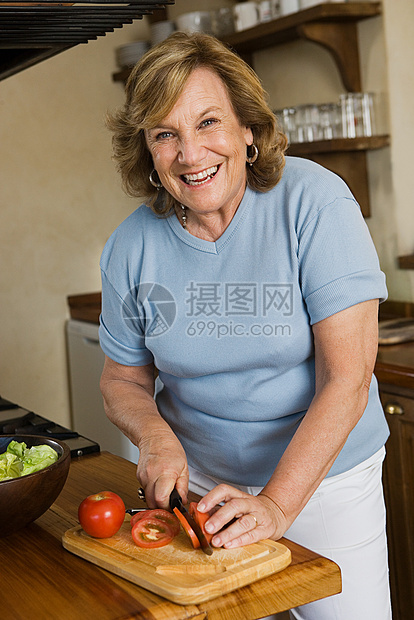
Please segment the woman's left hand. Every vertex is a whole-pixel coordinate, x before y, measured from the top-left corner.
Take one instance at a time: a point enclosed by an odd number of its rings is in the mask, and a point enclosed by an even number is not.
[[[271,499],[265,495],[260,494],[256,496],[250,495],[226,484],[220,484],[204,496],[197,506],[200,512],[209,512],[216,508],[218,504],[225,502],[209,519],[204,526],[208,533],[213,534],[212,545],[217,547],[232,548],[243,546],[265,539],[278,540],[284,533],[289,525],[281,508]]]

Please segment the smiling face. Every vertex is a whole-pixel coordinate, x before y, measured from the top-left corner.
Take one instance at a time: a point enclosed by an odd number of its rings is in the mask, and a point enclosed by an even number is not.
[[[194,215],[202,217],[218,212],[227,219],[233,216],[243,196],[246,185],[246,146],[254,142],[250,128],[240,126],[231,104],[226,88],[220,78],[212,70],[205,68],[197,68],[190,76],[179,98],[171,111],[158,126],[145,131],[147,144],[153,159],[154,166],[164,187],[177,201],[190,209]]]

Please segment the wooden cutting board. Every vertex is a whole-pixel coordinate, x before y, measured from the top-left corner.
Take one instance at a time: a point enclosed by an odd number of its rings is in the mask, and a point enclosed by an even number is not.
[[[199,550],[194,550],[186,534],[182,531],[169,545],[156,549],[139,548],[132,540],[128,518],[115,536],[107,539],[95,539],[87,535],[79,525],[63,533],[62,542],[65,549],[111,572],[159,595],[175,603],[186,605],[200,603],[215,598],[281,570],[291,563],[291,551],[281,543],[266,540],[233,550],[215,549],[210,557]]]

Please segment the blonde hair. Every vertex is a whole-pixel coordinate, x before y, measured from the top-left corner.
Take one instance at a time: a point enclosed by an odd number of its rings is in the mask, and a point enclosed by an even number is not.
[[[114,157],[121,175],[125,191],[131,196],[144,197],[155,212],[160,215],[168,215],[177,202],[163,187],[159,191],[149,182],[149,176],[154,167],[145,139],[144,130],[154,127],[169,114],[179,97],[190,75],[196,68],[205,67],[215,72],[225,85],[235,114],[241,126],[251,128],[255,144],[259,151],[259,157],[252,166],[247,165],[247,182],[250,187],[262,192],[267,191],[276,185],[281,177],[285,161],[284,154],[287,147],[287,138],[279,129],[274,115],[268,106],[266,94],[255,72],[235,53],[214,37],[200,33],[189,34],[176,32],[148,52],[133,69],[126,85],[126,101],[124,107],[106,119],[108,126],[113,132],[113,143]]]

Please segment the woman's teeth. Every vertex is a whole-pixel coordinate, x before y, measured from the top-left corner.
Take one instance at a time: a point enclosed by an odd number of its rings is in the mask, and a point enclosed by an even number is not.
[[[218,166],[214,166],[196,174],[192,174],[182,175],[186,183],[190,185],[199,185],[204,183],[211,179],[216,173],[218,169]]]

